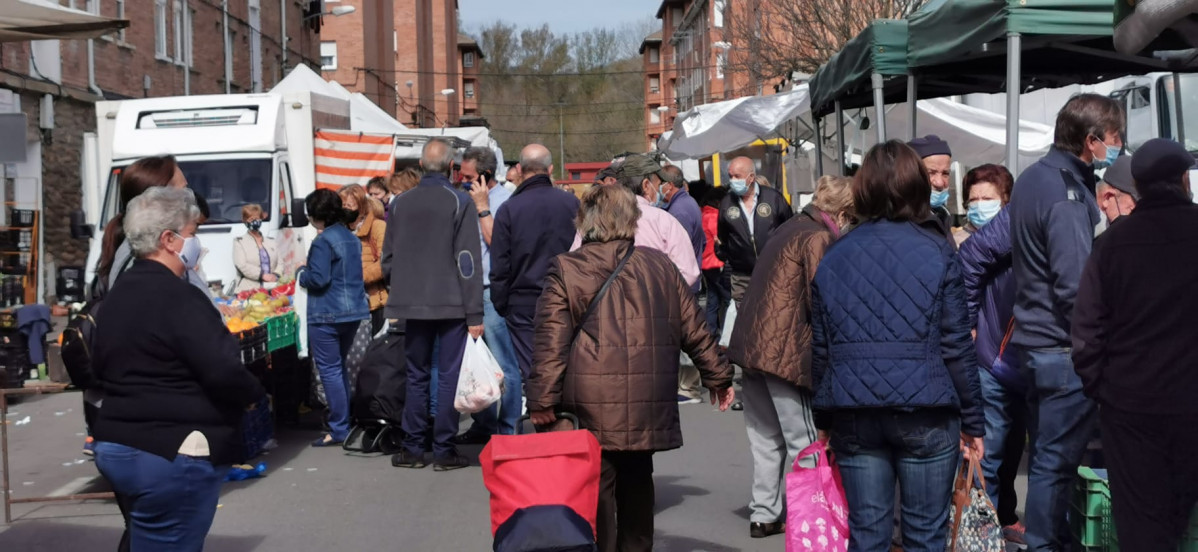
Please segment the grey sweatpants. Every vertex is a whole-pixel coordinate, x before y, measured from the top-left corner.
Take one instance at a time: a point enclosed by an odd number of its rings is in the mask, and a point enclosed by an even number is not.
[[[785,476],[791,471],[794,460],[798,453],[815,441],[817,434],[811,411],[811,397],[808,392],[778,377],[753,370],[744,370],[742,393],[747,430],[754,466],[750,521],[770,524],[785,518]],[[814,467],[814,458],[806,458],[800,462],[803,467]]]

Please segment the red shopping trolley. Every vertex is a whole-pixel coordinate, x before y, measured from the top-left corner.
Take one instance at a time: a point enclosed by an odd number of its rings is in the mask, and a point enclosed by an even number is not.
[[[574,551],[594,551],[600,472],[600,445],[590,431],[580,430],[577,418],[568,414],[558,415],[573,422],[575,430],[510,436],[494,435],[480,456],[484,482],[490,493],[491,521],[495,552]]]

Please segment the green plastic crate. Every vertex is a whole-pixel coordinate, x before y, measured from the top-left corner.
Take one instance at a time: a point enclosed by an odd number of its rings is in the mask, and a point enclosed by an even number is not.
[[[1083,466],[1078,469],[1078,478],[1074,491],[1071,505],[1070,522],[1074,535],[1082,545],[1082,550],[1086,552],[1115,552],[1119,551],[1111,509],[1111,495],[1108,481],[1105,472],[1099,473],[1088,467]]]
[[[267,332],[268,336],[268,351],[273,352],[288,346],[295,345],[297,341],[298,317],[293,311],[282,315],[271,317],[266,319]]]

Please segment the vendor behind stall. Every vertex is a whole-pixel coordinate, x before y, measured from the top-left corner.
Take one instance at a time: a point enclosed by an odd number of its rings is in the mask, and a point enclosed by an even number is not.
[[[255,203],[242,207],[242,219],[247,228],[247,233],[236,239],[233,247],[234,264],[240,276],[233,291],[234,294],[263,287],[267,283],[278,282],[278,268],[279,256],[275,241],[264,236],[260,230],[263,217],[263,208]]]

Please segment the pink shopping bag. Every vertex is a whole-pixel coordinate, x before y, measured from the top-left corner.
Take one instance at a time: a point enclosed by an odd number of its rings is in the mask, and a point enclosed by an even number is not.
[[[847,552],[849,541],[848,506],[839,471],[828,457],[826,441],[817,441],[806,448],[797,456],[791,473],[786,476],[787,495],[786,552]],[[816,468],[800,467],[799,460],[812,454],[817,454]]]

